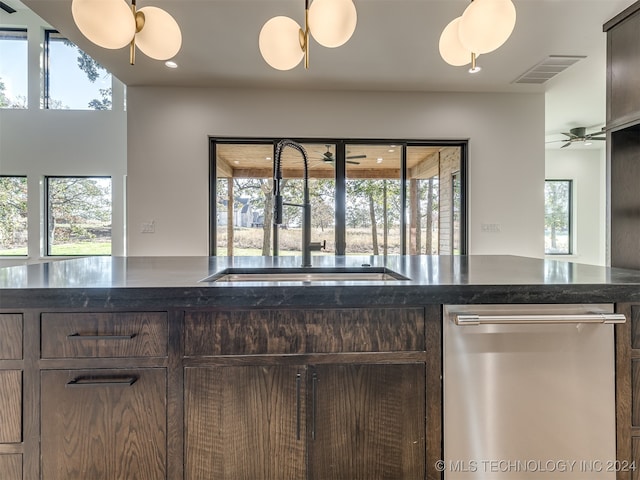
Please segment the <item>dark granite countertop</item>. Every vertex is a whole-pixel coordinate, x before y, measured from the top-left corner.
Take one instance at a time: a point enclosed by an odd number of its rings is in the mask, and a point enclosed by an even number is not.
[[[315,256],[314,267],[360,267],[364,264],[393,270],[410,280],[374,281],[281,282],[275,283],[247,282],[232,284],[200,281],[205,278],[227,268],[299,267],[300,257],[89,257],[22,266],[0,268],[0,308],[110,308],[155,309],[209,306],[239,307],[400,305],[498,303],[587,303],[640,301],[640,271],[609,268],[558,261],[511,256]]]

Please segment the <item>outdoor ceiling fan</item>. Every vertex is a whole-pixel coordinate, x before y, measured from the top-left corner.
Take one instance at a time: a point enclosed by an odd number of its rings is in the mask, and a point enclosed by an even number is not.
[[[326,143],[327,152],[322,152],[322,156],[321,158],[323,162],[331,163],[335,163],[335,158],[333,154],[330,149],[331,145]],[[352,156],[347,155],[346,159],[346,163],[358,165],[361,163],[353,159],[362,159],[368,156],[365,154],[361,154],[359,155],[350,155]]]
[[[582,142],[586,145],[590,144],[591,141],[605,141],[607,137],[599,137],[596,135],[601,135],[605,132],[596,132],[589,134],[586,133],[586,127],[577,127],[569,130],[569,132],[560,132],[568,138],[561,140],[552,141],[546,143],[550,143],[565,142],[560,148],[565,148],[569,146],[574,143]]]

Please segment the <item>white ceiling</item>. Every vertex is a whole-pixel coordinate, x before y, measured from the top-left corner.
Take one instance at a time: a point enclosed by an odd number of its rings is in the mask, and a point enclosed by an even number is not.
[[[127,85],[216,86],[305,89],[390,91],[529,92],[546,91],[546,131],[549,137],[576,126],[594,127],[589,132],[603,127],[605,107],[605,36],[601,26],[636,0],[514,0],[518,17],[514,32],[506,44],[497,51],[478,57],[483,70],[478,74],[470,75],[465,67],[451,67],[442,60],[438,52],[439,36],[446,24],[465,10],[468,0],[354,0],[358,14],[358,27],[349,42],[337,49],[327,49],[312,41],[309,71],[301,66],[285,73],[270,68],[261,57],[257,45],[259,32],[264,22],[275,15],[287,15],[302,23],[304,16],[304,0],[138,0],[138,6],[155,5],[167,10],[179,23],[183,36],[183,45],[175,60],[180,67],[175,70],[167,69],[163,63],[138,54],[135,66],[129,66],[127,49],[113,51],[99,48],[86,40],[75,27],[70,12],[71,0],[22,0],[25,4],[95,58]],[[586,58],[543,85],[516,85],[513,81],[548,55],[586,55]]]

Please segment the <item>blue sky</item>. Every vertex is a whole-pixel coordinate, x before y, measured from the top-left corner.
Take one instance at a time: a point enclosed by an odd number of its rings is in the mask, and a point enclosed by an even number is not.
[[[52,41],[50,47],[50,65],[51,69],[50,82],[50,92],[53,99],[58,100],[71,109],[88,109],[88,103],[93,99],[101,99],[99,89],[111,88],[111,74],[102,75],[93,83],[89,82],[85,73],[77,66],[77,48],[66,46],[62,41]],[[13,99],[19,96],[27,97],[27,40],[0,39],[0,76],[5,84],[7,97]]]

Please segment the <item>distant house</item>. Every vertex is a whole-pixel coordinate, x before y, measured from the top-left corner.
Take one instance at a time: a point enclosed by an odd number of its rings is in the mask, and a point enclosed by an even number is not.
[[[250,198],[236,197],[233,202],[241,208],[236,207],[233,212],[233,223],[234,227],[261,227],[264,221],[264,215],[258,212],[254,211],[250,203]],[[222,226],[227,226],[227,218],[228,199],[219,199],[218,203],[221,207],[217,208],[217,225]]]

